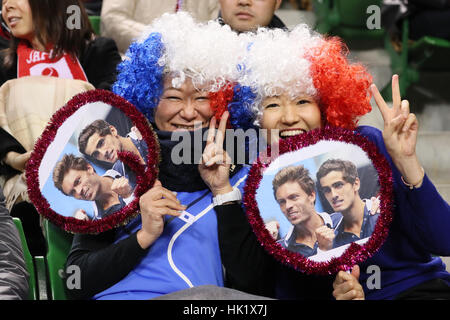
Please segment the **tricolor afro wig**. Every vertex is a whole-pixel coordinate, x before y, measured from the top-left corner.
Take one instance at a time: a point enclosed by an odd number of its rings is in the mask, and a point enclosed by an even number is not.
[[[352,129],[356,127],[358,118],[371,110],[369,86],[372,82],[372,77],[361,64],[352,63],[347,59],[348,49],[338,37],[327,38],[314,32],[305,23],[297,26],[291,31],[276,29],[271,30],[264,28],[260,28],[257,33],[242,35],[241,38],[246,38],[248,44],[247,53],[240,65],[243,71],[237,90],[249,91],[253,92],[253,98],[249,98],[249,94],[244,94],[245,101],[238,101],[236,95],[234,103],[252,114],[251,118],[254,125],[259,125],[262,115],[261,103],[264,98],[285,93],[294,98],[302,94],[310,95],[317,101],[321,110],[323,124]],[[235,126],[244,128],[249,126],[248,116]]]
[[[231,30],[229,26],[222,26],[218,21],[211,21],[207,23],[196,23],[188,13],[179,12],[175,14],[165,14],[153,22],[137,41],[131,44],[126,54],[126,58],[118,67],[118,77],[112,88],[113,92],[123,97],[136,106],[150,121],[154,122],[154,113],[163,92],[163,77],[169,75],[173,77],[172,84],[175,88],[179,88],[189,76],[196,88],[200,87],[209,91],[210,103],[216,118],[219,119],[229,103],[233,99],[234,93],[233,85],[240,75],[239,62],[246,50],[244,42],[240,40],[237,34]],[[231,123],[238,121],[231,116],[230,119]]]

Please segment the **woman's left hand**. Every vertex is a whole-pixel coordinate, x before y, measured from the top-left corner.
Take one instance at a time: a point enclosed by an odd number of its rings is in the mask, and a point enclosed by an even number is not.
[[[407,100],[401,100],[398,75],[392,76],[392,90],[393,102],[392,109],[388,106],[375,85],[373,83],[371,88],[374,98],[383,118],[384,122],[383,138],[387,149],[394,163],[401,173],[405,180],[411,183],[420,181],[423,176],[423,172],[416,154],[416,148],[419,124],[416,116],[410,112],[409,103]]]
[[[223,143],[225,135],[226,126],[229,114],[228,112],[224,112],[220,121],[218,130],[216,135],[216,121],[214,117],[211,119],[208,134],[207,143],[203,153],[201,162],[199,165],[199,171],[202,178],[212,192],[214,196],[231,192],[233,189],[229,181],[229,171],[231,163],[231,159],[228,154],[223,148]]]
[[[364,292],[362,287],[358,280],[360,273],[360,269],[358,265],[355,265],[350,273],[340,271],[337,275],[333,284],[334,289],[333,294],[336,300],[364,300],[365,298]]]

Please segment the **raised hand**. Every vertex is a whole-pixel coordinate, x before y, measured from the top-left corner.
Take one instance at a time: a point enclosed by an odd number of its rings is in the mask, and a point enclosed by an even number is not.
[[[199,165],[199,171],[202,178],[212,192],[214,196],[227,193],[233,191],[229,179],[229,171],[231,163],[231,159],[227,153],[223,148],[223,144],[225,136],[226,126],[229,113],[225,112],[220,120],[219,127],[216,134],[216,121],[214,117],[211,119],[208,132],[207,143],[203,153],[201,162]]]
[[[404,178],[408,183],[415,184],[421,181],[423,177],[423,171],[418,160],[416,153],[416,148],[418,132],[418,120],[414,114],[410,113],[409,102],[406,100],[401,100],[398,75],[392,76],[392,88],[393,102],[392,109],[388,106],[375,85],[372,83],[371,90],[374,98],[383,118],[384,122],[383,138],[387,149],[394,163],[401,173]]]

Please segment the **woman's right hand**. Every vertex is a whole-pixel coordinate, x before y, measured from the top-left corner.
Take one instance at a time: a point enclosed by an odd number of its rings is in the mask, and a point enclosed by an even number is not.
[[[26,164],[30,158],[31,154],[31,151],[21,154],[13,151],[9,151],[6,155],[4,162],[11,167],[21,172],[24,172],[26,165]]]
[[[164,225],[164,216],[168,215],[177,217],[187,208],[180,203],[174,194],[169,190],[163,187],[160,181],[156,179],[154,186],[141,196],[139,203],[141,212],[142,226],[137,235],[137,240],[142,249],[147,249],[160,236],[163,231]]]
[[[233,190],[229,180],[229,171],[231,164],[231,159],[227,152],[223,148],[223,143],[226,131],[226,126],[229,115],[227,110],[222,116],[222,117],[216,134],[216,121],[214,117],[211,120],[209,128],[206,147],[204,149],[201,162],[198,167],[201,176],[205,183],[210,189],[214,196],[221,194],[225,194]]]

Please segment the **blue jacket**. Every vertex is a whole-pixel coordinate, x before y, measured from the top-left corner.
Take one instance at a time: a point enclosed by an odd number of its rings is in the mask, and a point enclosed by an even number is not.
[[[435,187],[426,175],[420,188],[411,190],[402,183],[400,173],[393,163],[385,147],[381,132],[377,129],[366,126],[361,126],[356,130],[374,143],[389,162],[392,169],[395,204],[393,220],[388,237],[378,252],[371,258],[360,265],[361,269],[360,281],[365,291],[366,299],[392,299],[401,292],[426,281],[437,278],[444,279],[450,286],[450,274],[445,270],[445,266],[440,258],[432,255],[450,256],[450,205],[440,196]],[[380,289],[369,289],[371,273],[366,272],[367,268],[373,265],[377,266],[381,269],[380,278],[381,282]]]
[[[148,299],[165,294],[195,286],[211,284],[209,285],[224,286],[222,265],[219,248],[217,229],[217,220],[212,201],[212,193],[208,190],[192,192],[178,192],[177,197],[181,203],[189,207],[185,210],[191,215],[183,220],[179,218],[167,218],[163,232],[140,262],[126,277],[111,287],[95,295],[94,299],[124,300],[135,299]],[[116,242],[126,238],[131,234],[140,229],[141,225],[140,215],[116,233]],[[232,185],[238,187],[242,194],[248,169],[244,167],[230,179]]]

